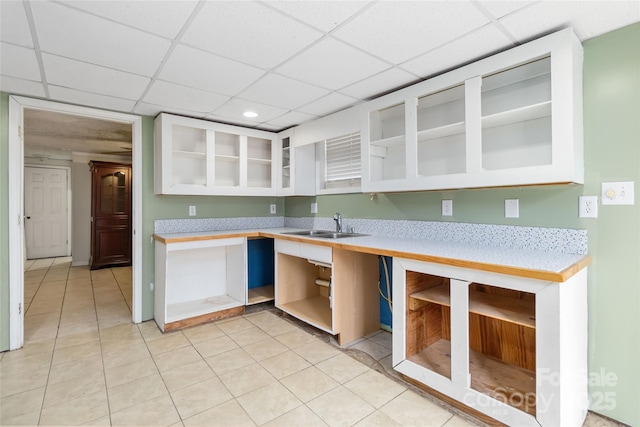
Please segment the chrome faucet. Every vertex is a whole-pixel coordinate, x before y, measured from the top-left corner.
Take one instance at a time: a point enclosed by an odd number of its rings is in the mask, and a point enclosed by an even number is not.
[[[333,219],[336,223],[336,231],[337,233],[341,233],[342,231],[342,218],[340,213],[335,213],[333,217]]]

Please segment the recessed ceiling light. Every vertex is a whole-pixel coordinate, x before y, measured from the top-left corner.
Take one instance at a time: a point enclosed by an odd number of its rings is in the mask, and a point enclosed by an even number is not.
[[[244,116],[248,118],[254,118],[258,116],[259,115],[255,112],[251,111],[247,111],[243,113],[243,117]]]

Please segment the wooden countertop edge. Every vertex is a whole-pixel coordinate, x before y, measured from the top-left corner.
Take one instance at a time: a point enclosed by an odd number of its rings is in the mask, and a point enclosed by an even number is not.
[[[266,237],[313,244],[319,246],[326,246],[359,252],[385,256],[398,257],[459,267],[540,280],[559,282],[564,282],[591,263],[591,257],[587,255],[577,262],[559,272],[531,269],[478,262],[399,251],[373,248],[338,242],[334,240],[315,239],[256,230],[247,232],[238,232],[230,231],[230,233],[209,235],[174,237],[167,238],[154,234],[152,238],[164,244],[185,242],[211,240],[238,237]]]

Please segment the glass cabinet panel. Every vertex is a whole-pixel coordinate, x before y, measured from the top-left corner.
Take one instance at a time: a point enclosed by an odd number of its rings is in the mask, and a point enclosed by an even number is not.
[[[108,173],[100,175],[100,213],[105,215],[117,213],[122,213],[126,212],[127,193],[126,182],[126,174],[120,170],[114,173]]]

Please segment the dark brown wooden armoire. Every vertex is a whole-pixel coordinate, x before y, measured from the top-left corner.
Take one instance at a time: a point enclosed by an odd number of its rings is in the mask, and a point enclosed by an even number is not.
[[[131,165],[94,161],[90,161],[90,165],[92,176],[92,192],[91,251],[90,266],[91,270],[109,266],[124,266],[131,265],[132,240],[131,223]]]

